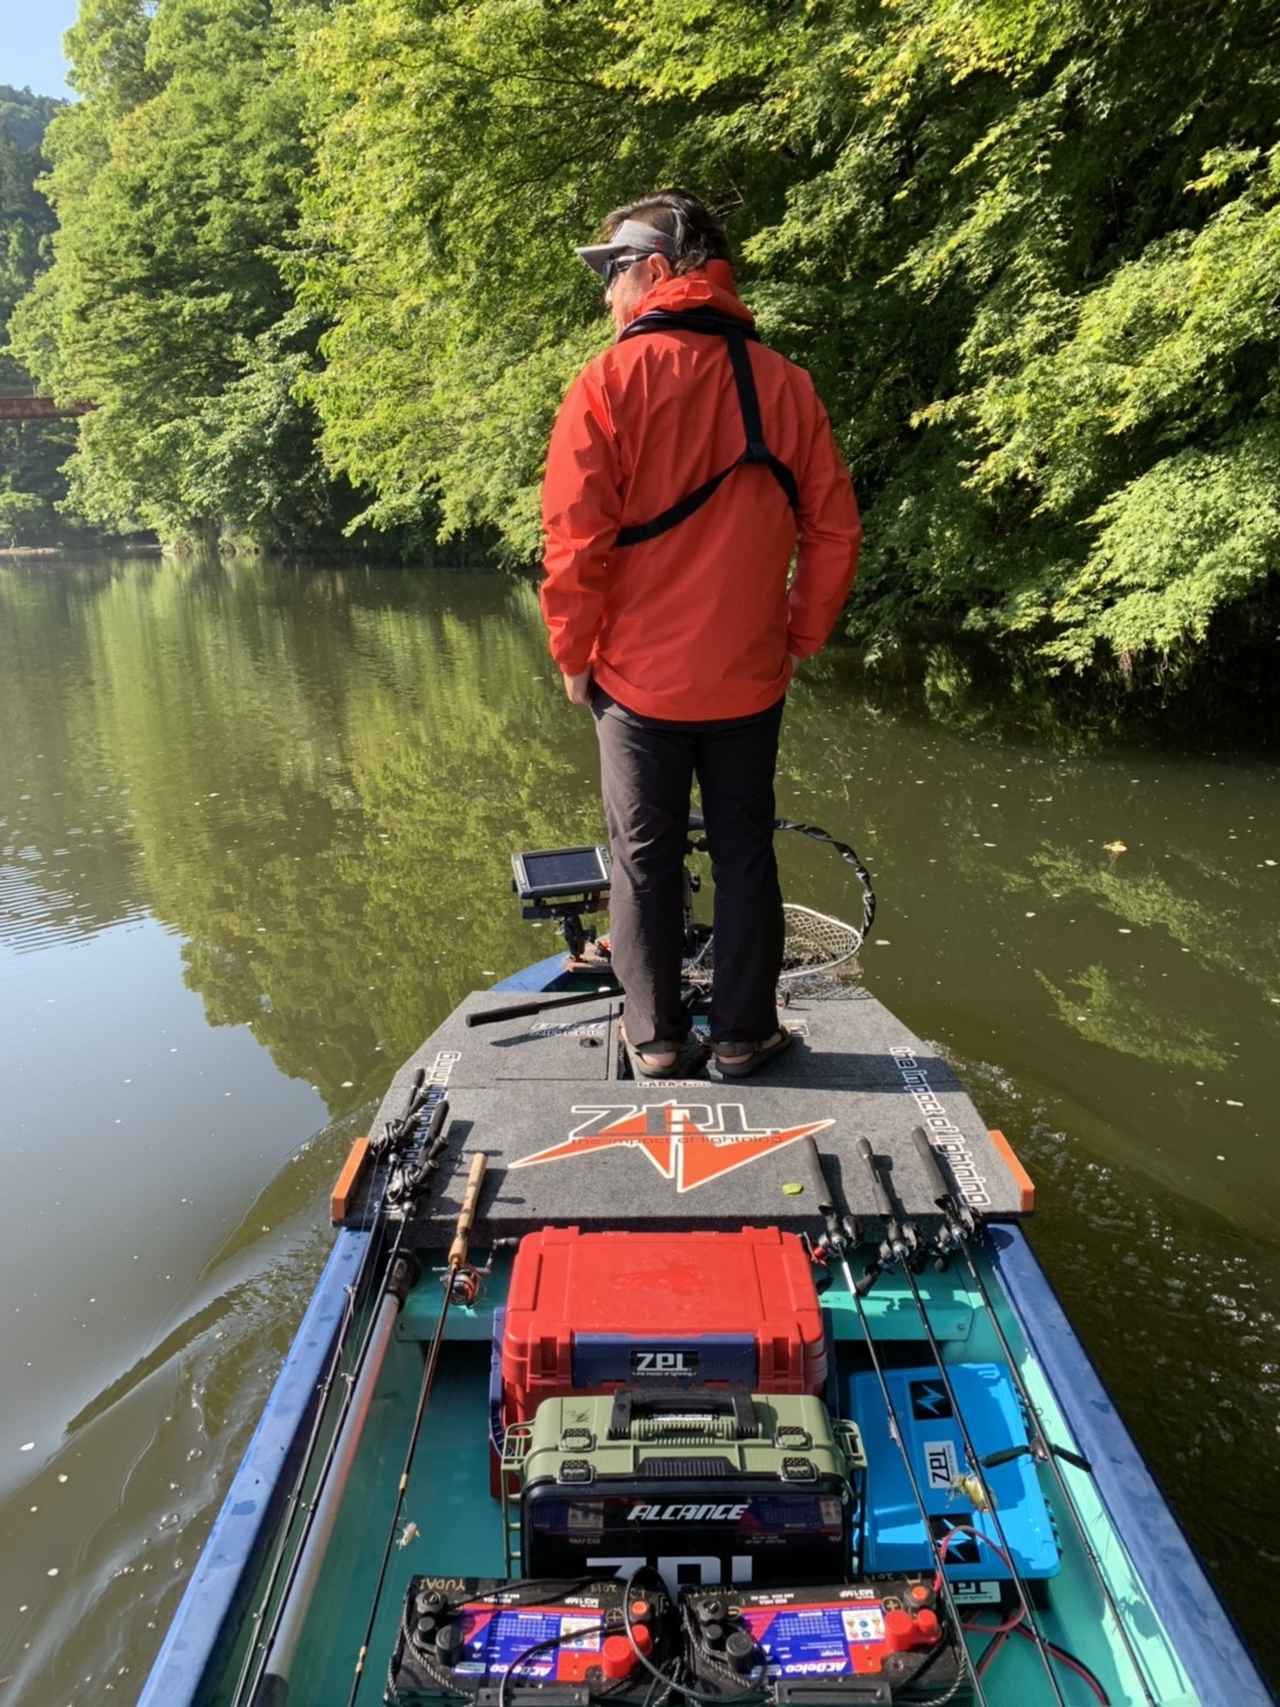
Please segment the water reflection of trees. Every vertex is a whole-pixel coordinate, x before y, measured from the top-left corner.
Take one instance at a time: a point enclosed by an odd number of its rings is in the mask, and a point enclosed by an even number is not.
[[[119,858],[126,872],[132,856],[150,910],[183,934],[186,981],[202,995],[212,1024],[248,1024],[285,1071],[314,1081],[331,1101],[346,1105],[376,1082],[466,990],[530,956],[530,938],[510,903],[508,849],[599,833],[588,729],[577,723],[578,740],[539,741],[538,726],[561,716],[527,589],[490,581],[361,571],[285,577],[258,564],[203,569],[166,564],[101,580],[68,607],[69,639],[44,604],[33,627],[51,626],[49,684],[65,679],[67,647],[73,651],[76,705],[50,698],[22,731],[20,747],[44,754],[64,782],[65,814],[83,818],[92,778],[129,806]]]
[[[140,900],[133,867],[128,798],[102,752],[100,735],[84,693],[90,664],[82,609],[117,573],[107,566],[57,565],[0,570],[0,863],[10,878],[0,877],[0,942],[33,946],[53,938],[88,935],[137,912]]]
[[[91,930],[144,905],[183,936],[186,974],[215,1024],[248,1024],[285,1071],[317,1084],[335,1107],[377,1094],[386,1071],[462,993],[553,946],[519,922],[506,885],[509,849],[599,836],[591,722],[565,705],[547,659],[532,586],[479,575],[150,561],[118,568],[0,573],[0,709],[9,738],[0,748],[0,845],[28,848],[27,872],[69,930]],[[788,707],[778,787],[781,807],[852,838],[880,881],[885,936],[907,915],[918,943],[901,988],[913,1023],[944,1028],[983,1006],[993,978],[1040,1018],[1046,1037],[1062,1023],[1084,1039],[1151,1061],[1207,1062],[1222,1051],[1173,966],[1162,986],[1109,959],[1060,914],[1159,933],[1186,969],[1280,988],[1275,938],[1257,927],[1247,896],[1171,830],[1174,864],[1105,859],[1082,824],[1108,789],[1106,764],[969,716],[985,691],[971,654],[938,644],[923,656],[928,703],[894,709],[847,651],[807,664]],[[846,869],[823,850],[793,836],[781,848],[786,889],[793,898],[853,917],[859,905]],[[1019,842],[992,832],[994,799]],[[1020,926],[1028,908],[1042,915],[1034,943]]]

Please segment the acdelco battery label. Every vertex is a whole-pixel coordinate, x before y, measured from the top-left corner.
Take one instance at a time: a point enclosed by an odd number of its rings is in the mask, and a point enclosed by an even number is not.
[[[848,1674],[855,1670],[851,1649],[860,1644],[882,1643],[885,1631],[883,1607],[876,1600],[851,1604],[812,1603],[790,1609],[744,1608],[741,1621],[766,1656],[766,1674],[780,1677]]]
[[[582,1668],[573,1656],[598,1652],[602,1637],[602,1616],[542,1607],[498,1608],[473,1605],[462,1610],[463,1656],[453,1669],[458,1674],[473,1676],[501,1676],[520,1660],[518,1676],[539,1679],[574,1677]],[[521,1659],[531,1647],[558,1638],[558,1645]]]

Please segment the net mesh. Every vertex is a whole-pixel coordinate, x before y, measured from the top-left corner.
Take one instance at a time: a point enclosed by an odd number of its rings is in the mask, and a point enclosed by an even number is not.
[[[862,942],[862,931],[846,922],[796,903],[783,903],[785,930],[782,968],[779,978],[779,986],[803,989],[811,995],[828,986],[834,988],[856,976],[856,969],[851,964]],[[699,989],[709,988],[714,974],[714,937],[710,937],[695,957],[684,966],[685,981]]]

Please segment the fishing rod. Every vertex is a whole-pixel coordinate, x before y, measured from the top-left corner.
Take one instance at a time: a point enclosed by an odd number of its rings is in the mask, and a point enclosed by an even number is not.
[[[934,1201],[944,1217],[937,1244],[942,1261],[953,1251],[959,1251],[995,1330],[1029,1422],[1033,1438],[1030,1444],[987,1454],[982,1463],[990,1469],[1028,1452],[1035,1462],[1049,1466],[1116,1626],[1148,1704],[1158,1707],[1158,1699],[1150,1687],[1145,1667],[1138,1654],[1059,1461],[1065,1461],[1091,1476],[1092,1466],[1086,1457],[1049,1440],[1041,1412],[1031,1395],[969,1242],[985,1230],[980,1217],[957,1197],[944,1176],[940,1156],[922,1127],[915,1127],[912,1137],[935,1192]]]
[[[388,1154],[380,1193],[375,1186],[375,1231],[363,1251],[356,1275],[346,1289],[346,1299],[330,1359],[320,1386],[311,1429],[278,1532],[260,1602],[250,1621],[253,1629],[231,1697],[232,1704],[240,1703],[262,1645],[257,1633],[270,1606],[295,1519],[302,1503],[301,1496],[324,1424],[326,1407],[346,1348],[358,1298],[385,1245],[385,1226],[381,1211],[394,1157]],[[384,1135],[374,1145],[381,1157],[409,1133],[431,1091],[443,1087],[424,1087],[425,1068],[419,1068],[411,1082],[405,1106],[400,1116],[384,1122]],[[362,1365],[370,1337],[366,1331],[336,1422],[329,1450],[322,1462],[316,1486],[322,1486],[350,1399],[354,1377]],[[447,1102],[442,1102],[441,1115],[447,1113]],[[309,1519],[301,1537],[305,1543]],[[274,1624],[267,1640],[274,1636]],[[398,1243],[391,1260],[398,1254]]]
[[[232,1699],[239,1702],[259,1652],[264,1656],[252,1692],[253,1707],[274,1707],[288,1698],[288,1671],[355,1457],[396,1318],[420,1270],[415,1258],[400,1253],[409,1220],[407,1208],[434,1172],[446,1142],[442,1134],[449,1107],[442,1083],[426,1082],[425,1068],[419,1068],[411,1083],[404,1113],[384,1123],[383,1133],[371,1146],[386,1172],[375,1205],[376,1231],[365,1250],[358,1275],[351,1285],[330,1369],[323,1386],[301,1467],[298,1472],[255,1623],[262,1621],[278,1580],[288,1537],[323,1424],[325,1404],[341,1359],[359,1295],[385,1244],[385,1205],[392,1198],[406,1207],[386,1264],[386,1278],[377,1312],[371,1317],[353,1365],[316,1482],[316,1488],[266,1641],[251,1638]],[[418,1128],[425,1148],[411,1174],[405,1168],[397,1185],[395,1164]]]
[[[859,1298],[869,1290],[880,1273],[896,1265],[906,1280],[953,1415],[961,1433],[969,1469],[976,1481],[985,1507],[995,1529],[1030,1633],[1033,1637],[1058,1707],[1067,1707],[1053,1665],[1047,1641],[1036,1620],[1024,1581],[1013,1560],[1013,1555],[988,1479],[957,1397],[941,1349],[928,1317],[911,1264],[920,1245],[912,1222],[897,1217],[896,1207],[882,1178],[870,1142],[864,1137],[857,1140],[857,1153],[867,1169],[885,1226],[885,1238],[875,1262],[859,1283]]]
[[[347,1705],[353,1707],[363,1678],[363,1670],[409,1481],[426,1410],[438,1366],[450,1307],[456,1298],[467,1304],[475,1299],[479,1278],[466,1267],[468,1248],[487,1164],[484,1151],[473,1154],[462,1204],[448,1253],[444,1279],[444,1294],[424,1366],[416,1410],[373,1597],[356,1662]]]
[[[818,1194],[818,1209],[826,1227],[818,1248],[836,1255],[848,1291],[854,1303],[864,1340],[886,1410],[890,1434],[897,1444],[927,1541],[934,1558],[938,1586],[955,1630],[962,1659],[961,1677],[966,1667],[977,1695],[978,1707],[990,1707],[982,1683],[963,1637],[963,1623],[945,1567],[945,1556],[933,1532],[925,1500],[910,1455],[902,1427],[887,1381],[860,1292],[850,1269],[847,1252],[850,1241],[855,1245],[861,1241],[861,1232],[848,1216],[841,1214],[812,1134],[801,1142]]]
[[[511,1019],[521,1018],[598,1001],[602,998],[619,994],[618,985],[601,985],[594,991],[519,1003],[468,1014],[465,1023],[468,1029]]]

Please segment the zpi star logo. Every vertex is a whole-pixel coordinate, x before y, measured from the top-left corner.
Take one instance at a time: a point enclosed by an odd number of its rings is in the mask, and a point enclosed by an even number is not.
[[[677,1193],[684,1193],[835,1124],[830,1118],[781,1129],[748,1129],[743,1104],[688,1105],[671,1100],[656,1104],[597,1107],[574,1106],[570,1113],[588,1117],[563,1141],[511,1163],[512,1169],[545,1164],[619,1147],[640,1150],[665,1179],[675,1180]]]

